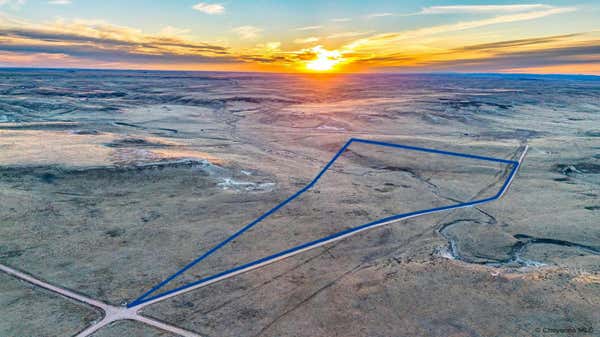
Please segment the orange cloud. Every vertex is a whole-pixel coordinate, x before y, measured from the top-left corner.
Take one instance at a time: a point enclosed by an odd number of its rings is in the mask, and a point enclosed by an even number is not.
[[[463,35],[451,33],[505,23],[533,20],[576,10],[570,7],[533,6],[504,8],[499,11],[510,14],[408,30],[379,33],[355,31],[337,32],[328,31],[328,35],[299,38],[288,40],[262,40],[263,29],[252,26],[241,26],[233,29],[239,36],[238,41],[251,40],[253,47],[232,47],[197,41],[189,29],[166,26],[154,35],[129,27],[116,25],[100,20],[58,20],[42,25],[0,15],[0,66],[58,66],[107,67],[146,69],[175,69],[253,71],[346,71],[351,72],[374,71],[472,71],[569,70],[598,69],[591,66],[599,62],[600,37],[598,33],[567,34],[507,40],[485,40],[481,43],[467,43]],[[428,10],[438,13],[465,11],[494,12],[488,7],[473,6],[462,8],[444,6]],[[322,29],[327,32],[327,27],[316,25],[294,29],[304,31]],[[321,46],[298,49],[298,44],[307,44],[321,42]]]

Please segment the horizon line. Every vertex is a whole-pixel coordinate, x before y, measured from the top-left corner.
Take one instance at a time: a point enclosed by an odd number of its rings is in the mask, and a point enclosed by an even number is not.
[[[38,67],[34,66],[28,67],[18,67],[0,66],[0,70],[55,70],[76,71],[80,70],[91,71],[120,71],[143,72],[190,72],[213,73],[237,73],[260,74],[306,75],[315,75],[319,76],[330,75],[510,75],[549,76],[563,76],[600,77],[598,74],[575,73],[539,73],[517,72],[475,72],[445,71],[395,72],[290,72],[268,71],[248,71],[240,70],[236,71],[224,70],[196,70],[174,69],[146,69],[124,68],[109,68],[75,67]]]

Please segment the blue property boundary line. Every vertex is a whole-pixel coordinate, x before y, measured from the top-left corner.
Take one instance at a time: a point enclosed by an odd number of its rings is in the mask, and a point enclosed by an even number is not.
[[[518,161],[447,151],[377,141],[357,138],[350,138],[340,149],[309,184],[236,232],[232,235],[186,265],[181,269],[147,291],[126,306],[130,308],[192,287],[218,279],[230,274],[234,274],[260,264],[264,264],[290,254],[307,249],[312,246],[317,246],[344,236],[392,221],[424,214],[472,206],[489,202],[500,198],[509,185],[519,166]],[[151,295],[171,281],[214,253],[221,248],[247,231],[314,186],[323,175],[353,142],[431,153],[479,160],[509,164],[513,166],[502,187],[494,196],[478,200],[394,215],[338,232],[322,238],[302,244],[280,252],[199,280],[152,296]]]

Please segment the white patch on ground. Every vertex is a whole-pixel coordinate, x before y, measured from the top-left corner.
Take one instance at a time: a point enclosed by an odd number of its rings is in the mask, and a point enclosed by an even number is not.
[[[327,125],[322,125],[317,128],[317,129],[321,130],[338,131],[345,131],[346,129],[338,127],[331,126]]]
[[[452,252],[452,251],[446,247],[441,247],[436,251],[436,255],[443,258],[451,260],[456,260],[455,254],[454,256]]]
[[[271,191],[275,185],[274,183],[270,182],[259,183],[235,180],[231,178],[221,178],[222,181],[217,184],[217,185],[226,190],[245,191]]]
[[[519,256],[516,256],[515,261],[524,267],[539,267],[546,266],[547,264],[540,262],[523,258]]]

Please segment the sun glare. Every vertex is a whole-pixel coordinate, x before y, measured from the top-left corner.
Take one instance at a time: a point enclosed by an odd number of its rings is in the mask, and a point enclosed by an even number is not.
[[[343,59],[341,53],[338,51],[330,51],[325,49],[320,46],[317,46],[312,49],[315,54],[316,54],[316,58],[306,63],[306,69],[313,71],[329,71],[333,69],[336,64],[340,63]]]

